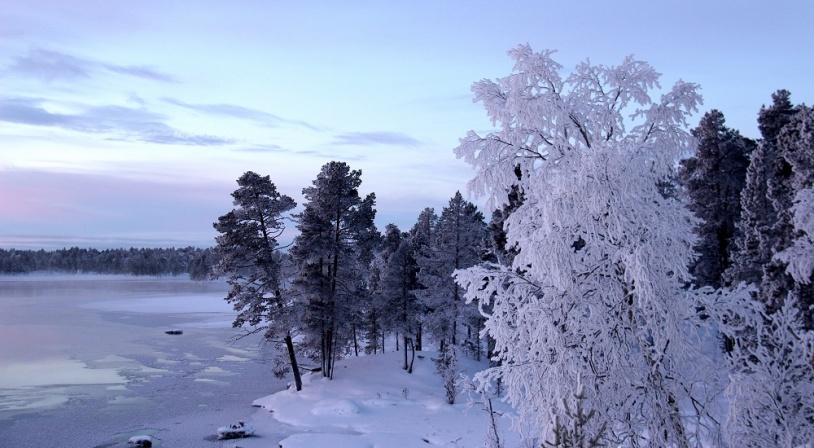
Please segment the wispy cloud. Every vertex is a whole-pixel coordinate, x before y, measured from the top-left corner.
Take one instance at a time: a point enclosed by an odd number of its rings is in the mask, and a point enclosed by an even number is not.
[[[256,145],[248,147],[240,147],[232,150],[236,152],[259,153],[273,153],[292,152],[278,145],[268,144],[270,145]]]
[[[137,141],[160,144],[172,144],[202,146],[213,146],[234,143],[234,140],[214,136],[190,134],[179,131],[164,123],[166,118],[162,115],[142,109],[137,109],[113,105],[89,107],[78,113],[58,113],[47,110],[42,104],[43,100],[31,98],[1,98],[0,103],[0,121],[37,126],[54,127],[81,132],[99,134],[111,134],[111,140]]]
[[[233,104],[195,104],[189,103],[173,98],[166,97],[162,99],[167,103],[208,115],[217,116],[224,116],[242,119],[250,120],[265,126],[276,127],[284,124],[301,126],[316,131],[320,131],[317,127],[305,121],[288,119],[274,114]]]
[[[126,66],[107,63],[100,61],[78,57],[54,51],[42,49],[32,49],[28,54],[14,58],[12,64],[9,68],[11,72],[33,77],[47,81],[62,80],[70,81],[80,79],[86,79],[100,73],[109,72],[145,79],[163,82],[175,82],[174,78],[170,75],[159,71],[147,66]]]
[[[380,145],[405,146],[416,146],[420,145],[420,141],[405,134],[393,132],[354,132],[336,135],[333,143],[339,145],[359,145],[363,146]]]

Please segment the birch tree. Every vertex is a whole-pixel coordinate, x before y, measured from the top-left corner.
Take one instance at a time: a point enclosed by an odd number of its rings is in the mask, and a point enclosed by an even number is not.
[[[696,314],[698,296],[681,289],[691,277],[686,266],[693,256],[695,218],[680,202],[660,189],[661,183],[675,175],[676,160],[693,149],[687,119],[701,102],[697,85],[680,81],[654,101],[650,92],[658,86],[659,74],[648,64],[628,56],[617,67],[580,63],[568,77],[560,74],[562,66],[553,60],[553,51],[534,52],[526,45],[508,52],[515,62],[513,73],[500,79],[475,82],[472,90],[497,129],[483,136],[470,130],[454,152],[478,171],[469,186],[474,193],[488,195],[492,209],[507,205],[507,194],[515,184],[525,199],[505,221],[507,245],[518,249],[511,266],[483,265],[455,272],[458,283],[466,288],[466,298],[479,301],[487,318],[486,332],[495,339],[495,356],[502,363],[478,375],[484,389],[498,379],[506,386],[506,399],[517,408],[521,423],[545,432],[568,413],[562,406],[578,392],[595,415],[583,429],[589,437],[600,433],[613,446],[699,446],[701,436],[716,437],[715,421],[710,418],[715,373],[701,349],[703,321]]]

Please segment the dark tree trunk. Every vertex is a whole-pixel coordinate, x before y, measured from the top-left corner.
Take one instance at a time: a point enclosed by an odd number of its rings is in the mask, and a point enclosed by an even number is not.
[[[406,370],[408,369],[408,359],[407,350],[408,342],[408,338],[405,334],[404,337],[404,342],[403,365],[403,369]]]
[[[302,383],[297,361],[294,349],[293,341],[290,333],[286,333],[285,342],[289,357],[293,375],[295,383],[296,391],[301,391],[302,387]]]
[[[353,336],[353,340],[355,356],[359,357],[359,348],[357,334],[357,330],[355,322],[352,327]]]

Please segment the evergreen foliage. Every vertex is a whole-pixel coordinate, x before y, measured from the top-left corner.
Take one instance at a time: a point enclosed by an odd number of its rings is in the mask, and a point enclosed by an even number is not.
[[[474,266],[481,261],[485,249],[486,227],[483,217],[475,205],[463,199],[461,192],[456,192],[442,212],[435,226],[428,246],[418,256],[418,280],[422,287],[415,292],[426,309],[425,322],[426,329],[436,341],[442,344],[457,345],[464,342],[460,335],[466,327],[475,327],[475,333],[479,332],[477,308],[465,304],[461,288],[451,276],[454,271]],[[467,341],[473,345],[478,344],[479,336],[473,336],[471,329],[467,334]]]
[[[297,215],[299,233],[290,251],[296,271],[292,281],[292,288],[305,307],[302,317],[304,345],[312,357],[320,361],[323,376],[332,378],[334,362],[351,343],[358,350],[357,332],[361,330],[363,318],[362,313],[368,281],[368,268],[379,237],[373,221],[375,216],[375,196],[372,192],[363,199],[357,190],[361,184],[361,170],[351,170],[346,163],[333,161],[323,166],[312,186],[302,189],[307,201],[302,212]]]
[[[737,131],[726,127],[723,112],[712,110],[704,115],[696,129],[691,132],[698,142],[694,157],[682,160],[678,177],[689,199],[688,207],[702,220],[695,230],[700,239],[695,247],[698,257],[690,266],[690,271],[694,276],[697,285],[717,287],[724,286],[723,274],[731,265],[732,246],[741,216],[740,196],[745,183],[750,154],[754,148],[754,142],[741,136]]]
[[[216,237],[217,246],[214,251],[222,257],[215,269],[214,277],[225,276],[230,287],[225,300],[230,303],[238,313],[233,323],[233,327],[241,327],[247,324],[254,327],[264,324],[266,339],[273,340],[282,337],[285,341],[288,350],[297,390],[302,388],[292,342],[292,331],[296,326],[291,301],[281,293],[281,273],[284,255],[279,252],[277,239],[285,229],[285,214],[297,205],[291,197],[280,194],[268,176],[264,176],[248,171],[237,180],[239,188],[232,193],[234,209],[219,218],[212,226],[221,234]]]
[[[107,249],[101,250],[90,248],[73,247],[51,251],[37,250],[0,249],[0,275],[26,274],[40,272],[75,274],[99,274],[149,276],[175,276],[188,274],[192,280],[204,280],[208,278],[212,266],[217,262],[218,256],[207,249],[190,247],[180,248],[131,248]]]

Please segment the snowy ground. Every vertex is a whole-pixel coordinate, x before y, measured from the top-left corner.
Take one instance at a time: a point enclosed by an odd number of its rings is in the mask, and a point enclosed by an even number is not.
[[[336,448],[368,448],[445,446],[478,447],[483,445],[488,427],[488,416],[479,402],[473,403],[480,395],[462,390],[455,405],[447,405],[440,377],[435,372],[435,366],[431,359],[436,353],[426,351],[416,360],[412,375],[401,369],[402,353],[393,353],[348,359],[338,362],[333,381],[324,379],[318,374],[306,375],[302,392],[289,389],[255,400],[254,404],[262,408],[246,422],[257,430],[256,437],[243,439],[224,446],[257,447],[276,446],[271,443],[282,431],[291,434],[279,442],[283,448],[298,448],[328,446]],[[507,414],[498,419],[501,437],[506,439],[506,447],[519,446],[518,436],[510,428],[511,422]],[[482,369],[485,365],[464,359],[461,363],[465,373],[469,374]],[[504,403],[495,403],[497,409],[504,412],[508,410]]]

